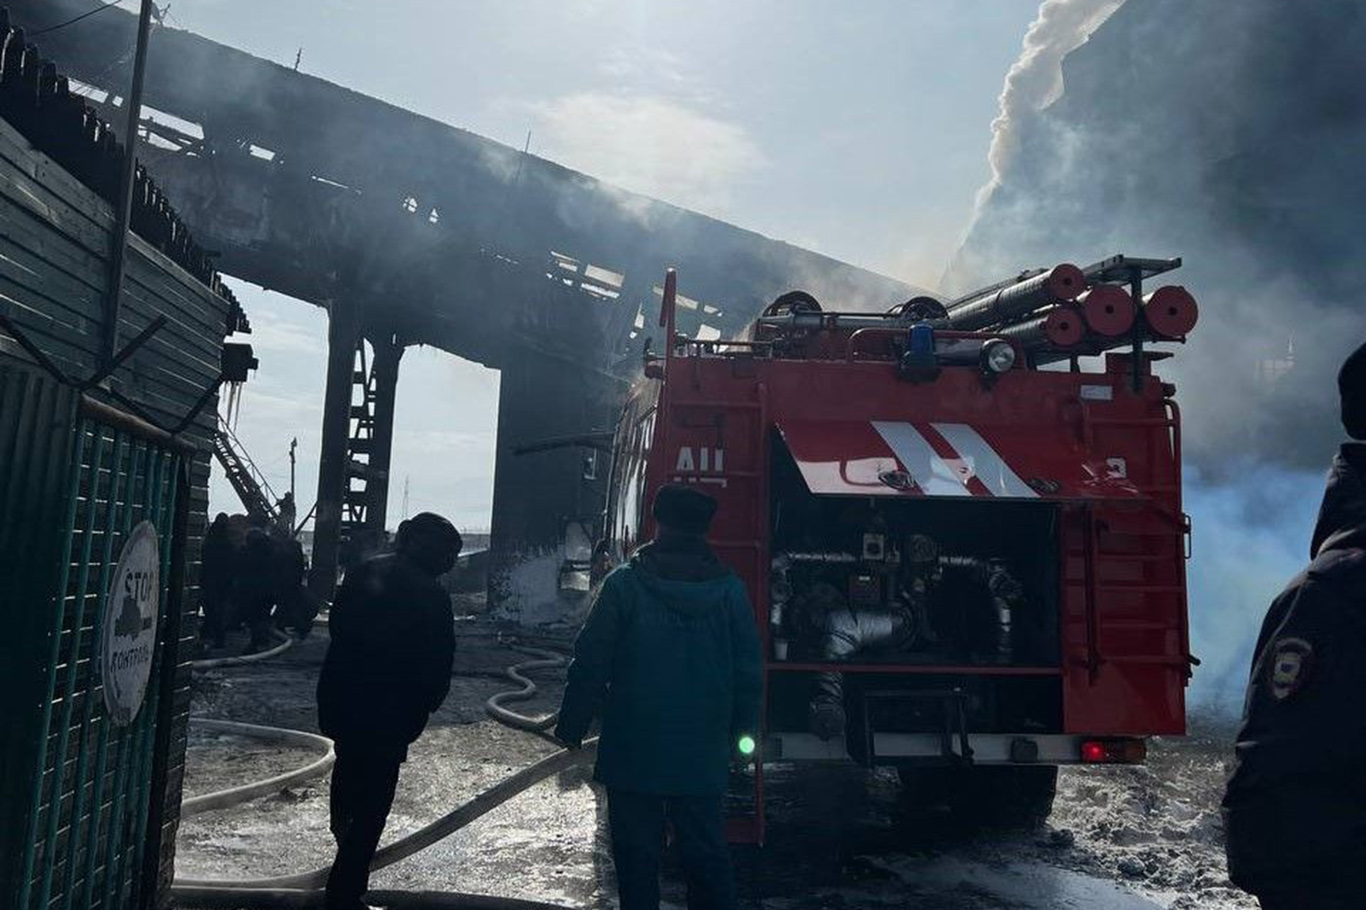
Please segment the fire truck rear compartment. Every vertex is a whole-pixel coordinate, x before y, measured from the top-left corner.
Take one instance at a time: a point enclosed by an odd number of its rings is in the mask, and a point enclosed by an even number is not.
[[[893,761],[876,745],[895,733],[939,736],[945,751],[961,751],[961,737],[977,734],[1050,735],[1062,731],[1062,694],[1059,667],[1059,507],[1056,503],[969,498],[813,496],[782,442],[775,438],[771,487],[770,662],[768,730],[815,735],[865,764]]]

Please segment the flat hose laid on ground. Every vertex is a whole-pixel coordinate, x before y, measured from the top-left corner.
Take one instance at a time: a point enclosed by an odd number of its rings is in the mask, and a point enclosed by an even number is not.
[[[591,739],[578,750],[563,749],[506,778],[435,821],[379,850],[371,866],[372,871],[394,864],[436,843],[471,823],[532,786],[552,776],[592,760],[596,755],[597,739]],[[180,889],[229,888],[233,890],[250,889],[308,889],[321,887],[326,881],[329,868],[320,868],[308,872],[254,879],[234,880],[202,879],[176,879],[172,891],[174,897]]]
[[[526,701],[537,695],[537,686],[522,673],[543,669],[556,669],[566,665],[567,657],[554,652],[514,644],[513,649],[535,658],[507,668],[504,672],[505,676],[522,687],[521,689],[497,693],[486,701],[486,711],[493,719],[513,728],[535,733],[542,733],[553,727],[558,719],[558,711],[539,718],[529,717],[507,709],[503,703]]]
[[[597,746],[595,737],[576,750],[561,749],[503,780],[428,825],[378,850],[371,865],[372,872],[403,860],[439,842],[541,781],[595,759]],[[246,880],[194,879],[175,878],[170,894],[176,905],[231,910],[245,906],[286,910],[322,906],[328,867],[303,873]],[[367,899],[383,906],[419,910],[566,910],[560,905],[510,898],[449,892],[370,891]],[[301,772],[322,773],[321,762],[332,763],[331,741],[313,734],[224,721],[210,721],[221,728],[249,734],[258,733],[297,743],[323,741],[329,746],[325,758],[290,774],[194,798],[185,804],[201,803],[194,811],[226,807],[283,786],[282,778],[296,783]],[[519,672],[564,666],[564,656],[521,646],[515,648],[535,658],[506,669],[505,675],[523,688],[493,696],[486,705],[489,714],[498,721],[518,729],[543,735],[557,717],[529,718],[502,707],[501,702],[527,700],[535,695],[537,686]]]
[[[255,738],[301,746],[321,751],[321,757],[301,768],[267,779],[182,800],[180,817],[232,806],[286,787],[322,776],[331,768],[335,761],[333,740],[320,735],[293,730],[224,720],[190,717],[191,724],[198,727]]]
[[[254,653],[226,657],[205,659],[191,661],[191,667],[195,670],[204,670],[232,666],[245,665],[262,661],[279,655],[290,649],[294,643],[294,638],[277,631],[273,633],[280,640],[278,644],[267,650]]]
[[[307,910],[325,906],[325,893],[320,890],[281,889],[197,888],[175,886],[172,892],[176,905],[207,908],[211,910],[240,910],[244,907],[265,910]],[[396,910],[523,910],[568,910],[563,905],[513,898],[450,892],[387,890],[370,890],[366,896],[366,902]]]

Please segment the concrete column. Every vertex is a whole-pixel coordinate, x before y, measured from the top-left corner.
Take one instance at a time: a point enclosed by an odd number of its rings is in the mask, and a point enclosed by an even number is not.
[[[512,453],[513,448],[550,438],[612,427],[621,396],[620,384],[591,370],[528,352],[525,356],[511,357],[501,370],[490,554],[490,602],[497,604],[503,597],[502,578],[523,559],[557,551],[568,520],[593,521],[603,512],[602,481],[590,485],[582,479],[583,451],[576,446],[518,456]],[[534,593],[538,599],[554,599],[554,590]]]
[[[366,488],[367,502],[366,521],[368,529],[378,533],[385,530],[389,489],[395,403],[399,364],[405,347],[392,336],[371,340],[373,355],[371,374],[374,384],[375,396],[372,406],[373,431]]]
[[[328,355],[312,559],[309,583],[310,590],[330,601],[336,588],[343,498],[347,483],[346,467],[348,458],[349,424],[356,345],[360,337],[360,304],[355,298],[339,297],[331,302],[329,310]]]

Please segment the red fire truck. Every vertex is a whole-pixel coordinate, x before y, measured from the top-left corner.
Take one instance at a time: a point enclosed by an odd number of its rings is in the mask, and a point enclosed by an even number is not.
[[[961,813],[1012,821],[1041,818],[1050,809],[1058,764],[1142,762],[1146,736],[1184,733],[1184,689],[1195,661],[1188,647],[1185,566],[1189,525],[1181,501],[1179,412],[1170,386],[1152,374],[1153,342],[1182,341],[1196,320],[1195,301],[1174,285],[1145,294],[1143,283],[1181,262],[1116,256],[1084,269],[1069,265],[1024,273],[949,303],[921,296],[882,314],[831,312],[802,291],[784,294],[765,310],[742,339],[701,341],[674,331],[675,274],[666,275],[661,321],[667,342],[647,363],[616,428],[604,547],[618,561],[654,532],[646,504],[664,482],[697,482],[720,501],[710,544],[747,584],[764,652],[764,725],[748,811],[732,825],[735,840],[763,840],[764,762],[840,761],[898,768],[911,799],[944,800]],[[1098,370],[1087,357],[1108,352]]]

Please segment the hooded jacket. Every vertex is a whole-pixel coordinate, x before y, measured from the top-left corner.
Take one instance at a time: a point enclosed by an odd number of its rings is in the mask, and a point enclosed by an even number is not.
[[[577,641],[555,735],[565,742],[580,742],[596,715],[603,718],[595,778],[610,788],[651,795],[698,796],[725,793],[734,744],[741,733],[757,734],[761,693],[760,653],[755,618],[741,580],[718,561],[701,538],[661,538],[640,548],[630,560],[604,578],[588,620]]]
[[[1351,887],[1366,864],[1366,443],[1346,443],[1333,463],[1311,544],[1311,562],[1273,602],[1262,625],[1253,663],[1234,765],[1223,802],[1230,879],[1252,893],[1329,890]]]

